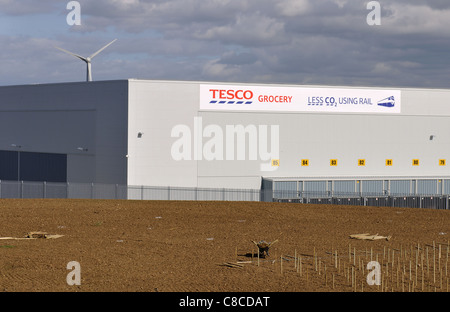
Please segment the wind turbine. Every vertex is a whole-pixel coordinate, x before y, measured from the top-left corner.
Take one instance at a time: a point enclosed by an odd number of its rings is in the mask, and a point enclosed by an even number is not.
[[[114,39],[114,40],[103,47],[88,57],[84,57],[61,48],[57,47],[56,48],[62,51],[78,58],[85,62],[87,65],[87,75],[86,80],[88,81],[92,81],[91,64],[91,60],[102,51],[117,40],[118,39]]]

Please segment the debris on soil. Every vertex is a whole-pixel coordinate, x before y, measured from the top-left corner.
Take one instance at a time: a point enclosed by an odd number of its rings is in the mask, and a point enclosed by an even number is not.
[[[377,234],[373,235],[372,235],[368,233],[363,233],[365,234],[356,234],[350,235],[350,238],[354,239],[367,240],[377,240],[384,239],[388,241],[390,240],[392,236],[381,236]]]
[[[0,237],[1,240],[11,240],[30,239],[54,239],[59,238],[65,236],[63,235],[53,234],[49,234],[45,232],[28,232],[26,236],[22,238],[10,237]]]
[[[225,262],[220,265],[225,266],[232,268],[243,268],[243,265],[238,263],[229,262]]]

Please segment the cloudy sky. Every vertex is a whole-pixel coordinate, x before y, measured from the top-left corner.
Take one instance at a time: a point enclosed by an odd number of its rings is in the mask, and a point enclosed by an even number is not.
[[[350,0],[79,0],[81,11],[81,25],[68,25],[66,16],[73,11],[67,9],[68,0],[0,0],[0,85],[85,81],[86,69],[83,62],[56,49],[55,45],[84,56],[88,56],[115,38],[116,42],[93,59],[93,80],[125,79],[129,78],[264,83],[309,84],[450,88],[450,0],[380,0],[381,13],[380,18],[381,25],[368,25],[367,18],[372,11],[366,7],[370,1]]]

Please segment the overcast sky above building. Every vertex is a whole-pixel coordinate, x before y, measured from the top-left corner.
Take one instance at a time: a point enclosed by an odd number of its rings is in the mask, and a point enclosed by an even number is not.
[[[92,63],[93,80],[109,80],[129,78],[264,83],[275,83],[328,85],[450,88],[450,0],[384,0],[378,1],[381,7],[380,25],[369,25],[367,21],[369,1],[349,0],[79,0],[81,8],[81,25],[68,25],[66,18],[71,11],[67,9],[68,0],[0,0],[0,85],[84,81],[86,74],[85,63],[56,49],[58,46],[86,57],[114,39],[119,39],[95,58]]]

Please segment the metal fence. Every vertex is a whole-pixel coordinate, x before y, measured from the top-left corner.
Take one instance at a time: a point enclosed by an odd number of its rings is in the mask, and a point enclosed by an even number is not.
[[[263,188],[272,190],[280,193],[276,196],[280,199],[284,192],[289,197],[297,197],[296,193],[310,193],[325,194],[326,197],[330,196],[338,197],[349,193],[353,194],[357,194],[362,197],[367,196],[380,196],[380,194],[388,196],[405,196],[420,195],[424,194],[429,195],[445,195],[450,194],[450,179],[447,177],[426,177],[422,178],[412,177],[404,177],[402,178],[393,178],[343,179],[341,178],[312,180],[308,179],[286,180],[263,179]]]
[[[409,193],[388,195],[384,193],[336,192],[326,192],[318,191],[302,192],[286,190],[275,191],[271,190],[211,188],[185,187],[165,187],[135,186],[115,184],[83,183],[61,183],[14,181],[0,181],[0,198],[44,198],[77,199],[117,199],[140,200],[180,200],[231,201],[255,201],[278,202],[323,204],[344,205],[379,206],[441,209],[450,209],[450,194],[413,194]]]
[[[202,200],[233,201],[261,201],[261,191],[250,189],[239,189],[184,187],[163,187],[141,186],[135,186],[116,184],[84,183],[61,183],[39,182],[15,181],[0,181],[0,198],[44,198],[97,199],[118,199],[141,200]]]
[[[279,202],[300,203],[322,204],[343,205],[350,205],[373,206],[379,207],[383,206],[394,207],[422,208],[443,209],[450,209],[450,195],[422,194],[411,194],[407,193],[403,194],[388,195],[381,193],[367,193],[363,194],[354,192],[341,193],[321,192],[297,192],[275,191],[273,193],[273,201]]]

